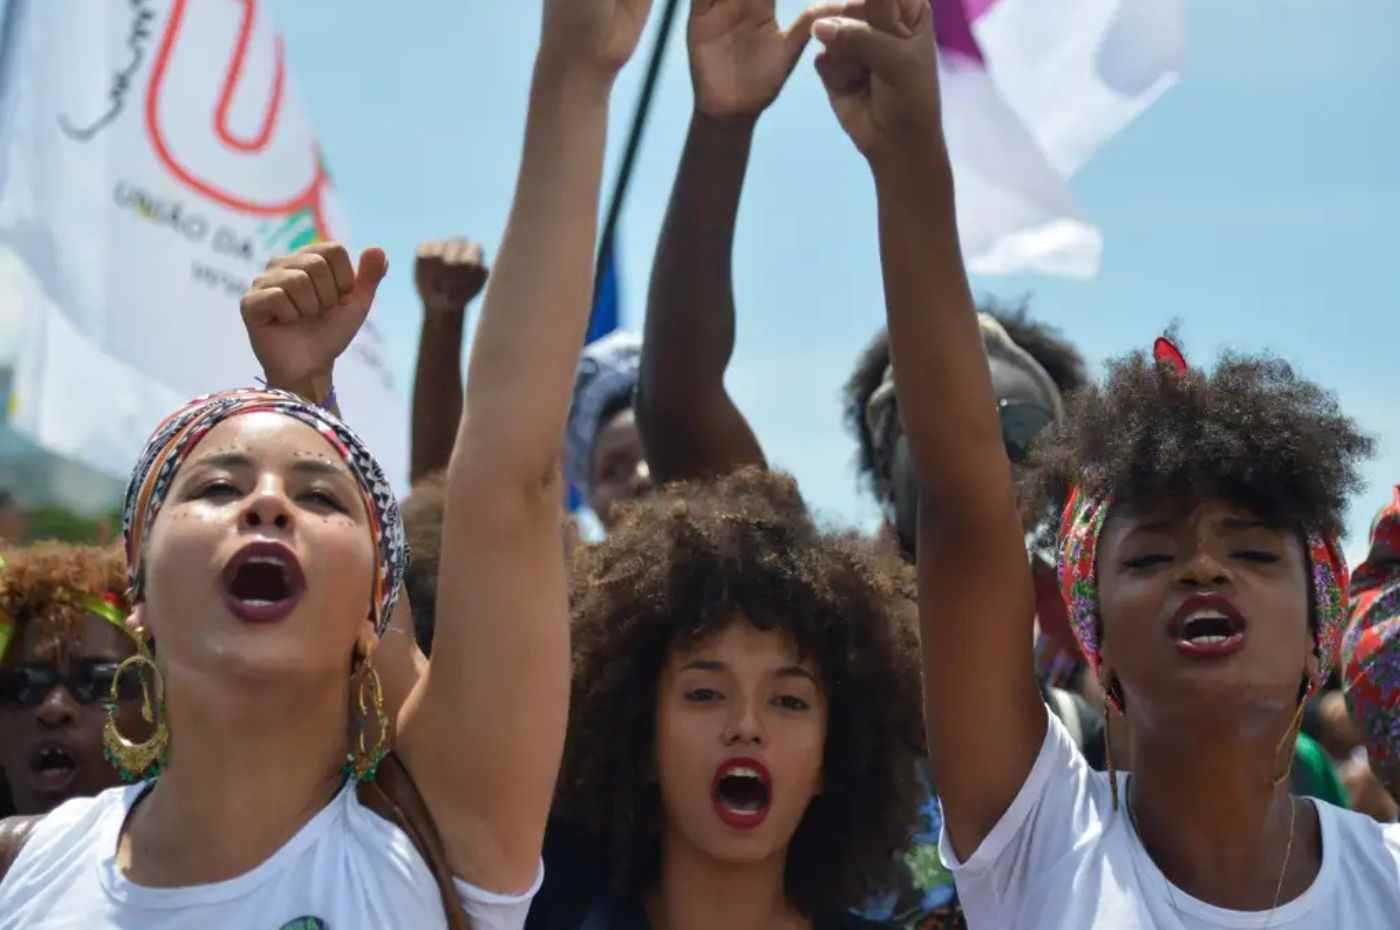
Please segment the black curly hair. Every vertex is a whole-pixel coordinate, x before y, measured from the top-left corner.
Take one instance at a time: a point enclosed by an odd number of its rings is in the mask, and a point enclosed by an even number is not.
[[[1184,375],[1140,350],[1110,362],[1104,384],[1083,389],[1072,399],[1065,418],[1038,437],[1022,472],[1022,498],[1029,517],[1045,516],[1046,536],[1059,524],[1055,510],[1069,486],[1077,483],[1094,496],[1110,493],[1119,501],[1144,501],[1168,496],[1189,500],[1217,496],[1242,504],[1272,525],[1339,534],[1348,497],[1363,486],[1357,466],[1373,451],[1373,444],[1342,411],[1333,395],[1299,375],[1288,362],[1274,356],[1225,353],[1212,370],[1192,368]]]
[[[881,328],[860,356],[855,369],[842,390],[843,419],[848,430],[858,440],[857,471],[862,483],[870,489],[880,501],[891,500],[890,471],[894,456],[894,448],[877,448],[866,419],[867,406],[871,397],[881,384],[891,360],[887,329]],[[1088,381],[1084,359],[1075,347],[1061,336],[1058,329],[1031,318],[1026,300],[1013,304],[987,299],[979,303],[978,312],[990,315],[1000,323],[1011,339],[1043,367],[1065,399],[1082,388]],[[893,443],[898,437],[891,435],[886,442]]]
[[[878,551],[856,535],[825,532],[810,517],[790,477],[747,467],[714,482],[674,484],[653,497],[631,504],[623,522],[601,544],[577,549],[572,568],[574,667],[573,697],[557,813],[597,835],[618,894],[642,892],[659,878],[660,795],[650,779],[658,679],[671,649],[720,631],[739,613],[761,630],[785,630],[819,667],[829,710],[821,795],[812,801],[787,849],[786,891],[793,904],[809,915],[837,913],[861,902],[888,875],[910,835],[921,792],[916,773],[922,738],[917,634],[907,600],[906,569],[892,553]]]

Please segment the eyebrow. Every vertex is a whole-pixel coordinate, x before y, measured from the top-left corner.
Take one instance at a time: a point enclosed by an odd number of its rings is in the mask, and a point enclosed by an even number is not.
[[[215,453],[200,459],[193,463],[195,467],[208,467],[232,469],[251,468],[256,465],[250,457],[242,453],[230,452],[232,453]],[[347,476],[347,470],[332,462],[321,460],[299,460],[290,467],[294,473],[334,476]]]
[[[694,670],[702,671],[719,672],[727,671],[728,667],[726,663],[716,660],[693,660],[682,667],[681,671]],[[775,676],[779,678],[797,677],[805,678],[816,684],[816,676],[809,670],[801,666],[792,665],[776,670]]]

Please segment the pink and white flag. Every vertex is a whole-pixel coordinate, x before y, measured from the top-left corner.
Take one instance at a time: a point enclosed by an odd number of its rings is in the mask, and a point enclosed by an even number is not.
[[[148,432],[174,407],[198,393],[251,384],[260,371],[246,339],[238,299],[269,258],[317,240],[348,235],[322,154],[287,67],[281,39],[259,0],[10,0],[0,24],[0,325],[1,351],[13,367],[9,424],[54,454],[124,477]],[[337,365],[337,394],[345,410],[397,480],[405,475],[406,409],[388,374],[382,342],[370,322]]]
[[[1185,0],[932,0],[939,43],[945,130],[953,162],[964,253],[972,272],[986,274],[1029,272],[1088,277],[1098,273],[1103,237],[1075,201],[1067,182],[1092,154],[1176,82],[1186,53]]]

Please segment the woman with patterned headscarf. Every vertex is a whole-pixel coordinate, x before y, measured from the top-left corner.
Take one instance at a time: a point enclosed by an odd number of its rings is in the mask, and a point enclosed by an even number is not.
[[[134,623],[144,646],[131,671],[152,694],[153,736],[116,732],[107,744],[119,766],[142,783],[62,806],[37,825],[0,886],[0,929],[72,927],[341,930],[393,927],[518,930],[541,878],[540,849],[563,745],[569,688],[568,608],[559,521],[558,444],[586,321],[608,93],[646,23],[645,0],[546,0],[518,192],[474,345],[461,424],[448,473],[438,627],[432,661],[393,723],[374,670],[374,648],[391,619],[406,559],[398,508],[377,463],[351,430],[329,411],[278,389],[238,390],[198,399],[170,416],[154,433],[134,470],[124,510]],[[370,249],[355,269],[340,246],[321,245],[274,263],[244,299],[243,310],[269,382],[331,402],[329,361],[349,345],[387,268],[383,251]]]
[[[1113,708],[1126,719],[1133,774],[1092,772],[1041,697],[1033,673],[1034,586],[1025,556],[1024,525],[958,242],[951,178],[942,170],[932,182],[929,165],[948,165],[941,142],[929,7],[918,0],[868,0],[860,14],[824,30],[827,74],[845,126],[875,168],[889,329],[900,410],[920,487],[917,550],[928,750],[945,815],[940,846],[971,927],[1052,930],[1193,930],[1266,925],[1289,929],[1392,926],[1400,909],[1400,827],[1383,833],[1366,817],[1292,796],[1286,783],[1302,703],[1335,662],[1345,611],[1346,571],[1335,542],[1346,497],[1358,484],[1357,463],[1372,447],[1330,397],[1276,358],[1228,357],[1211,373],[1189,370],[1179,350],[1163,339],[1154,360],[1137,354],[1111,366],[1106,385],[1079,392],[1062,419],[1038,439],[1023,470],[1036,499],[1067,501],[1059,537],[1061,581],[1072,627]],[[910,138],[931,140],[916,159],[903,150]]]
[[[933,348],[894,346],[902,405],[921,481],[939,501],[966,500],[959,522],[920,533],[921,604],[938,605],[923,617],[930,738],[944,809],[943,860],[952,869],[971,926],[1070,928],[1376,927],[1389,925],[1400,908],[1400,832],[1381,833],[1364,817],[1291,793],[1290,776],[1302,706],[1338,661],[1348,577],[1336,538],[1347,496],[1358,485],[1357,464],[1372,448],[1328,394],[1273,357],[1226,356],[1212,371],[1192,370],[1174,344],[1161,338],[1152,355],[1134,354],[1110,364],[1106,384],[1086,389],[1035,447],[1023,473],[1033,507],[1064,505],[1058,538],[1060,582],[1073,632],[1106,696],[1104,711],[1122,719],[1133,772],[1092,773],[1030,685],[1032,592],[1009,469],[972,390],[951,421],[962,424],[956,444],[948,434],[948,409],[924,404],[935,383],[956,375],[930,363]],[[939,713],[957,694],[977,705],[976,714]]]

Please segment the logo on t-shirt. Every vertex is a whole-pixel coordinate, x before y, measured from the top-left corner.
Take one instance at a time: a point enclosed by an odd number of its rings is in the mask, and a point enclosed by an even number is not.
[[[279,930],[329,930],[329,925],[321,918],[309,916],[305,916],[296,918],[283,925]]]

